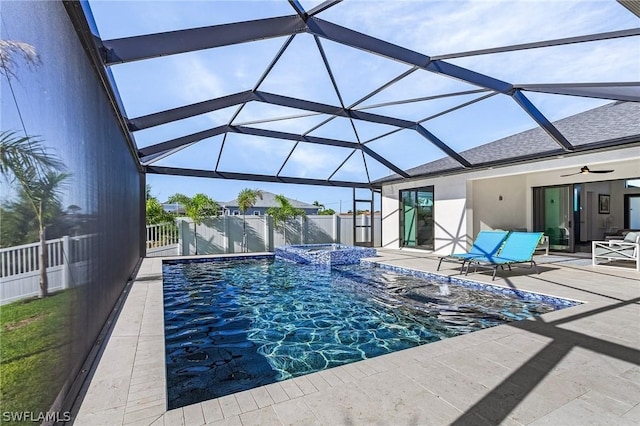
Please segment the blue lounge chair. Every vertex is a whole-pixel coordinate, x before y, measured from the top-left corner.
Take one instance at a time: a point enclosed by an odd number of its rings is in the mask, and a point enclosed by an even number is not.
[[[492,256],[496,254],[507,237],[509,231],[480,231],[477,236],[470,250],[466,253],[456,253],[441,257],[437,269],[439,270],[442,262],[447,261],[462,262],[460,274],[462,272],[466,263],[471,259],[480,256]]]
[[[466,273],[467,275],[471,265],[492,268],[493,272],[492,280],[494,281],[498,266],[504,269],[505,264],[511,271],[511,265],[523,263],[529,263],[531,268],[535,268],[536,272],[539,273],[536,263],[533,259],[533,255],[536,249],[543,237],[543,233],[539,232],[532,233],[524,232],[510,232],[496,256],[478,256],[468,260]]]

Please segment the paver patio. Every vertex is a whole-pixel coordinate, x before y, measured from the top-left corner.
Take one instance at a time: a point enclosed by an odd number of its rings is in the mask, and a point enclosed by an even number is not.
[[[536,257],[540,264],[541,274],[537,275],[531,270],[515,269],[510,273],[501,272],[493,283],[489,271],[480,271],[469,276],[474,280],[573,299],[587,302],[579,306],[546,314],[534,319],[503,325],[269,385],[166,412],[166,401],[161,258],[144,259],[113,329],[75,420],[75,425],[223,425],[338,424],[511,425],[578,425],[593,424],[640,425],[640,274],[630,269],[587,266],[588,260],[553,255]],[[425,253],[378,249],[377,261],[409,268],[435,272],[438,257]],[[458,274],[455,264],[447,264],[439,273],[450,275]]]

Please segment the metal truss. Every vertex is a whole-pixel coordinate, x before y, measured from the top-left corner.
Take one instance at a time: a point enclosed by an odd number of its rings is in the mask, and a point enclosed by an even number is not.
[[[367,144],[403,130],[412,130],[458,164],[457,170],[480,168],[488,164],[473,164],[428,129],[428,121],[496,95],[508,96],[544,130],[559,147],[548,155],[584,151],[584,147],[575,147],[527,97],[524,92],[536,92],[635,102],[640,102],[640,83],[514,84],[447,62],[451,59],[628,37],[640,36],[639,28],[433,56],[423,54],[318,18],[317,14],[337,4],[342,0],[328,0],[307,11],[297,0],[288,0],[295,14],[285,16],[109,40],[100,39],[89,8],[83,7],[84,23],[73,2],[65,2],[76,29],[91,33],[94,40],[85,42],[93,52],[92,57],[105,77],[103,82],[114,99],[112,103],[129,133],[235,106],[236,110],[227,124],[152,145],[138,150],[137,155],[146,172],[189,176],[319,185],[359,187],[377,187],[380,183],[373,182],[369,175],[367,159],[375,161],[397,174],[399,179],[414,177],[373,149]],[[283,37],[284,43],[256,83],[253,88],[229,95],[134,118],[126,118],[109,66],[116,64]],[[259,88],[298,34],[312,35],[339,104],[331,105],[264,91]],[[351,105],[346,105],[323,45],[324,39],[408,65],[409,69],[367,94]],[[227,135],[232,133],[291,141],[296,142],[274,175],[262,175],[220,171],[219,166]],[[428,72],[469,83],[476,89],[364,106],[365,101],[416,72]],[[338,167],[327,179],[310,179],[282,176],[282,172],[300,142],[345,148],[350,152]],[[198,170],[153,166],[155,162],[199,141],[223,134],[223,139],[214,170]],[[385,106],[406,104],[442,98],[476,94],[476,98],[417,121],[371,113],[365,110]],[[298,110],[300,114],[242,123],[234,123],[243,108],[251,102],[256,102]],[[307,131],[297,134],[251,127],[250,125],[324,114],[325,120]],[[338,117],[348,119],[356,142],[313,136],[309,134]],[[362,158],[366,183],[337,181],[332,177],[359,151]],[[355,121],[392,126],[393,130],[366,141],[360,140]]]

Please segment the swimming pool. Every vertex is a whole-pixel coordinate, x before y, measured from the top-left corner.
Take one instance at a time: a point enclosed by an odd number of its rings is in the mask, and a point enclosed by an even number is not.
[[[252,259],[205,261],[172,261],[163,263],[168,408],[171,409],[278,381],[412,347],[570,306],[578,303],[462,280],[440,279],[415,272],[408,274],[369,265],[343,265],[330,268],[311,265],[294,264],[269,257]]]

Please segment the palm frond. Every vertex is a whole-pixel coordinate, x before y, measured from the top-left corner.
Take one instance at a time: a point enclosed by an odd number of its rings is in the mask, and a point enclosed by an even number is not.
[[[42,144],[41,140],[32,136],[19,136],[15,132],[7,131],[2,131],[0,134],[0,174],[10,181],[19,176],[25,176],[25,178],[31,179],[31,174],[46,174],[47,171],[64,169],[64,164],[56,157],[48,152]]]
[[[35,67],[41,63],[39,55],[38,55],[34,46],[30,44],[22,42],[7,40],[0,40],[0,74],[4,74],[7,76],[11,76],[17,79],[17,74],[15,73],[18,63],[18,59],[21,58],[29,67]]]
[[[197,224],[201,224],[203,219],[209,216],[217,216],[219,207],[218,203],[210,197],[202,193],[195,194],[192,198],[180,193],[178,193],[169,197],[168,202],[181,204],[185,210],[185,214]]]
[[[244,213],[247,210],[254,206],[258,198],[262,199],[263,195],[262,191],[258,189],[254,189],[244,188],[239,194],[237,198],[237,202],[239,210]]]
[[[60,205],[62,196],[66,187],[67,181],[72,175],[68,173],[62,173],[50,170],[41,176],[32,176],[30,179],[22,175],[17,176],[21,185],[19,192],[19,199],[28,200],[39,221],[43,224],[51,219],[50,214],[52,206]]]
[[[304,210],[300,208],[294,207],[288,199],[283,195],[276,195],[275,199],[279,205],[278,207],[271,207],[267,209],[266,213],[273,217],[275,228],[279,228],[287,221],[296,217],[306,217]]]

